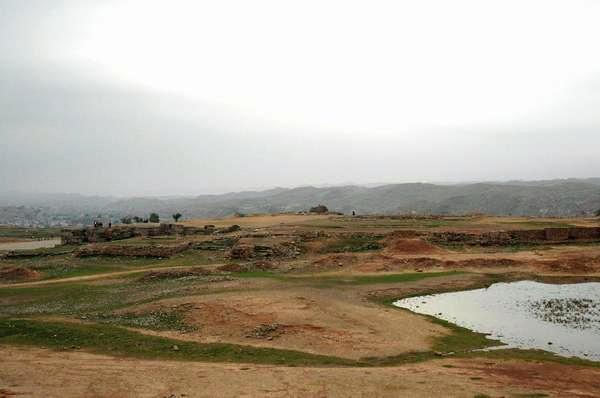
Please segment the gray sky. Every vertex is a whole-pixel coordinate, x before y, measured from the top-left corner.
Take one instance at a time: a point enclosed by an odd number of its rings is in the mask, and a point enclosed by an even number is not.
[[[533,179],[600,176],[600,1],[505,0],[501,1],[282,1],[116,1],[0,0],[0,191],[67,192],[120,195],[195,194],[278,186],[335,183]]]

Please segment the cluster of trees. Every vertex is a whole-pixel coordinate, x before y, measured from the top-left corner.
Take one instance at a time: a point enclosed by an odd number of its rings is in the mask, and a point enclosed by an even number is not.
[[[124,224],[139,223],[159,223],[160,221],[159,215],[156,213],[151,213],[148,218],[144,218],[137,216],[128,216],[121,218],[120,222]],[[177,223],[182,216],[182,214],[178,212],[174,214],[173,213],[172,218]]]
[[[159,223],[160,221],[159,215],[156,213],[151,213],[148,218],[144,218],[137,216],[128,216],[124,217],[120,220],[123,224],[140,223]]]

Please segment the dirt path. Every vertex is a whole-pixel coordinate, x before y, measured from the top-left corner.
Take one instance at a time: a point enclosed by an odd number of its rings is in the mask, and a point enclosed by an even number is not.
[[[70,282],[91,281],[100,279],[104,279],[154,271],[157,271],[179,269],[186,269],[193,268],[193,266],[186,265],[184,266],[156,267],[134,269],[125,271],[110,272],[91,275],[72,277],[52,279],[38,281],[9,284],[0,284],[0,288],[14,288],[27,287],[50,284],[65,283]],[[210,265],[214,267],[224,265],[224,263],[216,263]]]
[[[352,368],[325,367],[320,368],[141,360],[106,356],[76,351],[57,352],[38,348],[0,347],[0,356],[4,359],[0,371],[0,397],[128,397],[308,397],[430,397],[435,396],[471,398],[481,393],[493,397],[544,394],[563,397],[591,397],[600,395],[600,370],[559,365],[513,361],[466,360],[446,359],[394,367]]]

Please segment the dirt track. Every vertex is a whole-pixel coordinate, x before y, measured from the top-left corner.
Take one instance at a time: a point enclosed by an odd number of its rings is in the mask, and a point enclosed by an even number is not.
[[[0,284],[0,288],[11,288],[28,287],[40,285],[63,283],[91,281],[102,279],[108,279],[117,277],[121,277],[134,274],[143,273],[154,271],[163,271],[177,269],[188,269],[192,267],[185,265],[187,266],[156,267],[142,268],[124,271],[110,272],[91,275],[72,277],[52,279],[38,281],[7,284]],[[213,264],[212,266],[225,265],[223,264]]]

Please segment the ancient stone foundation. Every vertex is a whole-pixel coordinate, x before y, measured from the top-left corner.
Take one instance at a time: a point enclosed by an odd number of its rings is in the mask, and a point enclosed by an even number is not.
[[[589,242],[600,241],[600,227],[571,227],[569,228],[550,228],[534,230],[494,231],[496,232],[474,233],[442,232],[427,234],[426,239],[435,244],[442,245],[451,245],[456,244],[486,246],[504,246],[520,244],[568,243],[569,242]]]
[[[216,232],[225,233],[230,231],[217,230],[212,226],[206,226],[202,228],[185,226],[177,224],[161,224],[156,226],[137,226],[121,225],[108,228],[95,228],[91,227],[78,229],[64,229],[62,232],[62,240],[63,244],[75,244],[94,243],[120,240],[135,237],[157,236],[164,235],[195,235],[199,234],[208,235]],[[231,229],[238,226],[227,227]]]

